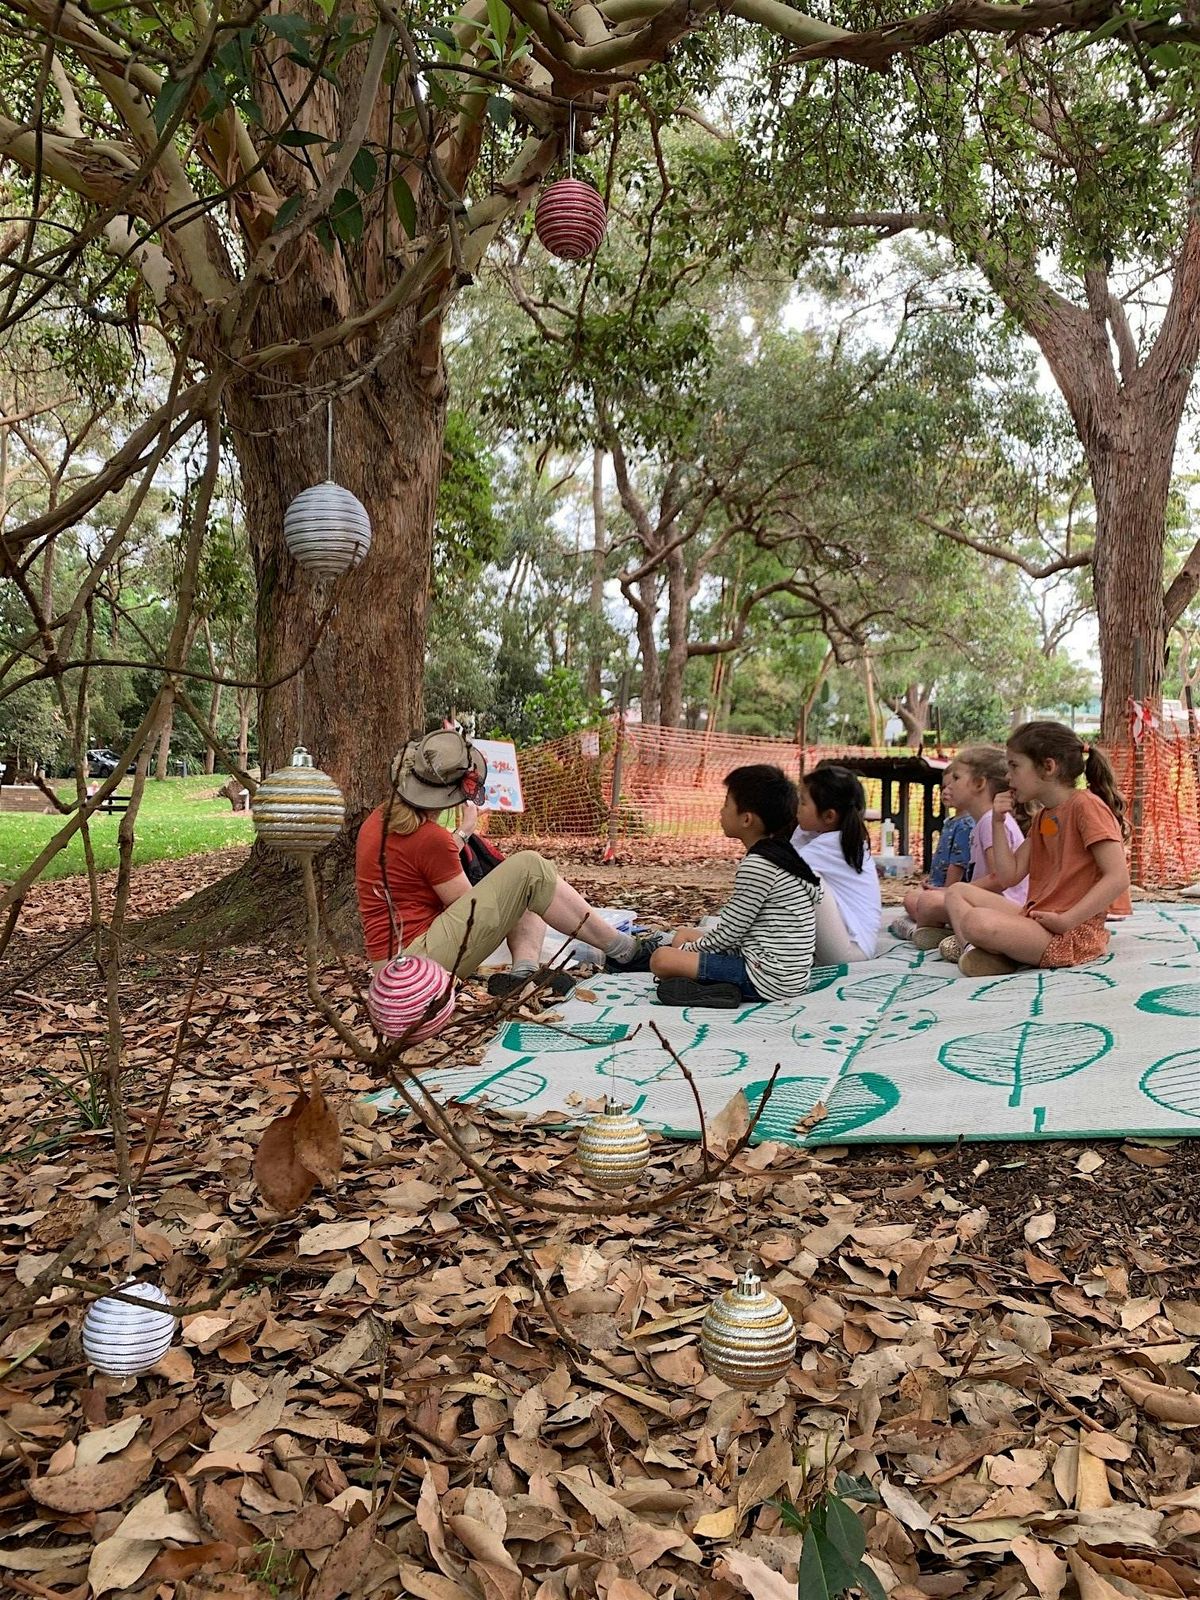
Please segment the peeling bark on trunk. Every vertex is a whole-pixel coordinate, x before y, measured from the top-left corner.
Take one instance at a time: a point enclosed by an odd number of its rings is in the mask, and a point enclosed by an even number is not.
[[[607,534],[603,487],[604,451],[597,447],[593,452],[592,510],[593,514],[593,547],[588,609],[588,663],[585,692],[589,702],[599,701],[602,689],[602,667],[603,663],[602,630],[605,568],[607,549]]]
[[[666,560],[668,610],[667,615],[667,654],[662,680],[659,722],[665,728],[678,728],[683,712],[684,676],[689,657],[688,653],[690,610],[690,589],[683,551],[681,547],[671,551]]]
[[[1095,496],[1097,533],[1093,566],[1093,582],[1098,619],[1103,697],[1103,728],[1108,739],[1124,735],[1128,698],[1139,697],[1156,702],[1161,696],[1165,647],[1163,592],[1163,555],[1174,443],[1173,433],[1153,434],[1154,417],[1130,417],[1127,409],[1121,434],[1108,449],[1092,449],[1088,456]],[[1134,664],[1138,657],[1141,664],[1140,683]]]
[[[639,608],[637,615],[637,634],[642,664],[642,680],[640,698],[642,723],[657,725],[660,721],[661,691],[660,667],[655,628],[657,613],[657,582],[652,574],[638,581]]]

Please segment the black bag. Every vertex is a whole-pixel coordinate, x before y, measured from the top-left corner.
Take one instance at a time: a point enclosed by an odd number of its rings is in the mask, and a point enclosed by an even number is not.
[[[473,833],[465,842],[460,852],[460,859],[465,873],[472,886],[476,885],[505,859],[483,838]]]

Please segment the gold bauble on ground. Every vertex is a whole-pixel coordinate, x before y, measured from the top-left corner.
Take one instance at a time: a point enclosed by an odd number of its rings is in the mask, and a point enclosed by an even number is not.
[[[709,1371],[733,1388],[754,1391],[767,1389],[785,1375],[795,1356],[797,1334],[793,1318],[779,1299],[764,1288],[756,1274],[746,1271],[712,1303],[702,1323],[700,1339],[702,1356]]]
[[[578,1136],[577,1153],[580,1170],[593,1186],[603,1190],[621,1190],[637,1180],[648,1164],[650,1156],[650,1142],[642,1125],[622,1105],[606,1100],[604,1110],[583,1126]]]

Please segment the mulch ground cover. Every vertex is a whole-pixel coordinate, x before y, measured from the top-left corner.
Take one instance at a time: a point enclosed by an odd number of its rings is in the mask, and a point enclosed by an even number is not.
[[[565,1215],[554,1207],[595,1205],[561,1129],[456,1107],[453,1126],[469,1166],[415,1118],[382,1115],[360,1097],[377,1086],[311,1006],[297,952],[257,947],[196,958],[128,944],[121,998],[133,1171],[142,1166],[132,1240],[102,1106],[88,1116],[108,1037],[103,990],[88,941],[75,942],[87,891],[69,879],[34,891],[0,974],[0,1186],[0,1593],[83,1600],[88,1596],[416,1596],[494,1599],[795,1596],[800,1544],[773,1501],[807,1504],[838,1471],[871,1479],[881,1503],[863,1511],[869,1561],[889,1595],[1111,1600],[1114,1595],[1200,1595],[1199,1164],[1195,1143],[995,1144],[804,1151],[768,1144],[741,1149],[715,1183],[706,1183],[700,1146],[659,1140],[628,1213]],[[736,1393],[705,1371],[696,1338],[704,1307],[748,1263],[786,1303],[800,1329],[797,1359],[785,1381],[760,1396]],[[83,1362],[78,1330],[88,1302],[132,1267],[190,1309],[169,1354],[142,1379],[101,1378]],[[342,1173],[284,1216],[265,1204],[253,1167],[264,1131],[315,1076],[342,1129]],[[634,904],[663,926],[715,909],[732,865],[599,867],[579,861],[571,876],[601,903]],[[243,859],[234,851],[138,873],[136,914],[159,912]],[[482,1049],[496,1004],[470,988],[451,1031],[411,1055]],[[363,963],[328,961],[321,982],[344,1024],[370,1033],[358,999]],[[712,1160],[737,1147],[747,1116],[735,1100],[710,1131]],[[523,1197],[499,1206],[493,1176]],[[644,1204],[684,1184],[671,1205]]]

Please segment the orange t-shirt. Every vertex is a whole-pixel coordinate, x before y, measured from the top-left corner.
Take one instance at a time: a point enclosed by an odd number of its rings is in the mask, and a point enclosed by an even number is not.
[[[356,842],[356,889],[368,956],[372,961],[390,957],[424,934],[445,907],[435,889],[463,872],[458,846],[450,833],[434,821],[424,821],[412,835],[387,834],[384,852],[388,889],[399,934],[399,941],[392,935],[380,864],[380,850],[384,826],[384,807],[373,810],[363,823]]]
[[[1034,909],[1052,912],[1068,912],[1096,885],[1101,875],[1090,847],[1102,841],[1123,842],[1119,825],[1109,806],[1088,790],[1075,790],[1059,807],[1040,811],[1034,818],[1030,834],[1029,885],[1026,913]],[[1115,915],[1129,915],[1133,908],[1127,891],[1117,898],[1110,910]]]

